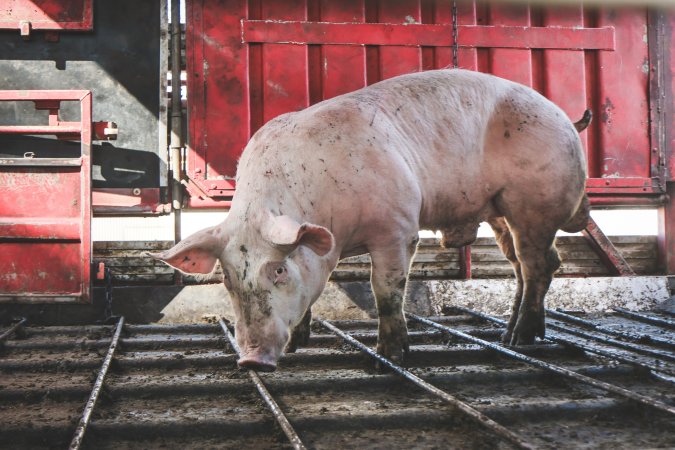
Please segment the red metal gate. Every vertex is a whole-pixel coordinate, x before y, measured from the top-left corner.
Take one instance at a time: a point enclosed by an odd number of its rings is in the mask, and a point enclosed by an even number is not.
[[[0,101],[34,101],[36,109],[49,110],[49,125],[0,125],[0,133],[36,135],[56,135],[61,139],[76,140],[81,142],[81,155],[76,158],[67,158],[56,154],[51,157],[35,157],[29,153],[22,158],[0,158],[0,184],[3,198],[0,204],[0,302],[61,302],[90,300],[91,242],[91,167],[90,150],[92,138],[91,95],[90,91],[0,91]],[[74,101],[80,104],[80,122],[61,122],[58,113],[62,101]]]
[[[189,129],[187,174],[190,179],[191,206],[221,206],[233,193],[236,162],[251,134],[271,118],[399,74],[452,66],[454,50],[459,67],[487,72],[534,87],[562,107],[574,121],[580,118],[585,108],[592,108],[596,118],[583,138],[588,154],[589,174],[588,189],[596,204],[656,204],[665,188],[660,168],[664,150],[651,145],[649,95],[652,65],[648,35],[649,15],[645,9],[593,9],[581,7],[538,7],[458,2],[456,14],[448,1],[399,0],[395,1],[346,0],[339,2],[327,0],[231,0],[220,2],[193,1],[188,4],[187,42]]]

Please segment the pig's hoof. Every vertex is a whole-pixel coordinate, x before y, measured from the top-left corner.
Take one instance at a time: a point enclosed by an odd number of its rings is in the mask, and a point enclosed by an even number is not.
[[[513,330],[511,329],[507,329],[501,336],[501,342],[504,344],[510,344],[513,334]]]
[[[517,322],[509,341],[511,345],[530,345],[534,344],[535,338],[537,336],[543,339],[545,336],[545,324],[543,315],[540,317],[521,317]]]
[[[409,346],[406,333],[402,338],[391,340],[385,343],[378,343],[377,352],[394,363],[398,365],[402,364],[409,350]]]

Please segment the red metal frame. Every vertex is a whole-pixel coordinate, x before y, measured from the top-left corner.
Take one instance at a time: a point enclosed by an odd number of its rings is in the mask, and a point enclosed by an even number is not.
[[[0,203],[0,302],[88,302],[91,298],[91,181],[92,97],[90,91],[74,90],[39,91],[0,91],[0,101],[34,101],[37,108],[50,109],[49,126],[0,126],[0,133],[47,134],[69,139],[75,138],[81,142],[81,155],[77,158],[59,158],[57,154],[49,158],[0,158],[0,183],[5,197],[12,200]],[[77,101],[80,105],[80,122],[59,122],[58,107],[61,101]]]
[[[453,63],[453,3],[442,0],[346,0],[339,2],[327,0],[227,0],[217,3],[195,0],[187,5],[187,41],[189,133],[186,167],[189,208],[226,208],[235,189],[236,161],[251,135],[271,118],[402,73],[448,67]],[[593,123],[581,136],[587,154],[589,174],[587,190],[595,207],[662,207],[662,233],[659,239],[664,268],[675,273],[675,239],[670,239],[675,222],[671,197],[667,195],[675,168],[675,158],[671,156],[673,116],[672,43],[674,23],[673,14],[638,8],[567,7],[475,2],[457,2],[457,54],[459,67],[490,73],[531,86],[559,105],[575,121],[590,107],[594,113]]]
[[[424,46],[437,47],[449,47],[453,45],[452,24],[414,24],[378,23],[342,23],[266,20],[241,20],[242,39],[244,43],[336,45]],[[614,28],[610,26],[599,28],[586,28],[557,26],[555,27],[458,25],[458,45],[464,48],[512,48],[582,50],[615,50]]]
[[[186,168],[195,201],[188,201],[193,207],[213,207],[233,196],[236,162],[250,136],[267,121],[276,116],[401,73],[450,66],[453,42],[451,3],[443,1],[404,0],[397,2],[354,0],[337,3],[326,0],[285,1],[281,0],[228,0],[217,5],[196,0],[188,4],[187,40],[189,132]],[[574,121],[590,106],[596,114],[590,129],[581,135],[589,153],[589,191],[596,205],[632,204],[638,198],[642,204],[662,201],[664,186],[659,181],[659,156],[651,153],[649,129],[649,100],[646,89],[649,81],[649,49],[644,34],[648,22],[646,9],[592,10],[580,6],[535,8],[524,5],[489,5],[461,1],[457,7],[459,67],[492,73],[536,88],[562,107]]]
[[[96,188],[92,190],[92,197],[93,213],[98,216],[101,215],[125,215],[148,214],[167,214],[171,212],[171,204],[162,201],[161,188]]]
[[[3,0],[0,10],[0,29],[13,29],[20,30],[22,36],[29,36],[31,30],[51,30],[89,31],[93,29],[93,0]]]

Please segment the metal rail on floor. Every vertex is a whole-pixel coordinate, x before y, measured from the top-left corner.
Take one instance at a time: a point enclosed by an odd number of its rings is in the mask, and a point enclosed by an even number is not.
[[[102,365],[89,398],[85,406],[84,410],[69,447],[69,450],[78,450],[82,444],[90,419],[98,398],[116,349],[118,345],[120,337],[124,324],[124,317],[120,317],[114,334],[111,341],[109,349]]]
[[[519,448],[528,449],[534,448],[531,444],[527,442],[522,438],[469,405],[444,391],[426,382],[409,371],[399,366],[390,360],[384,357],[325,320],[316,318],[314,319],[324,327],[340,337],[354,347],[360,350],[401,376],[433,395],[441,399],[450,404],[480,425],[488,429],[497,435],[507,440]]]
[[[662,368],[612,351],[590,346],[564,338],[559,335],[548,333],[546,337],[547,340],[601,356],[611,358],[621,362],[645,369],[654,377],[662,381],[675,384],[675,379],[672,373],[668,373]],[[453,309],[501,326],[506,328],[506,321],[463,307],[453,307]]]
[[[569,327],[562,323],[555,323],[547,322],[547,327],[554,330],[560,331],[607,345],[635,352],[644,355],[664,359],[664,360],[675,361],[675,355],[663,351],[647,348],[636,344],[620,341],[615,339],[597,335]]]
[[[253,370],[248,370],[249,376],[263,399],[269,408],[293,447],[297,450],[307,450],[299,436],[290,423],[279,406],[269,392],[265,386],[257,372]],[[228,328],[224,321],[220,318],[219,323],[231,346],[237,355],[240,355],[240,350],[233,335]]]
[[[454,336],[478,345],[484,348],[488,348],[508,357],[574,380],[600,389],[638,403],[675,415],[675,407],[666,404],[660,401],[654,399],[602,381],[597,380],[562,367],[554,365],[520,353],[497,344],[483,340],[462,332],[440,324],[408,312],[407,316],[415,321],[440,330]]]
[[[624,339],[639,344],[647,344],[664,348],[675,350],[675,340],[667,339],[647,334],[639,334],[616,330],[606,326],[600,325],[589,320],[583,319],[567,313],[557,310],[546,309],[546,314],[559,320],[583,326],[605,334]]]
[[[616,307],[612,309],[619,314],[625,317],[649,324],[672,329],[675,329],[675,321],[673,321],[640,313],[627,310],[623,308]]]
[[[0,335],[0,346],[13,334],[20,331],[27,321],[27,319],[25,318],[21,318],[18,322],[14,324],[8,329]]]

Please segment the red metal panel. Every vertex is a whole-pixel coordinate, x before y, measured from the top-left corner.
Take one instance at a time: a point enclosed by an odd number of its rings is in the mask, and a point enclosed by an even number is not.
[[[234,190],[234,177],[236,170],[236,162],[251,134],[249,117],[250,113],[248,99],[249,85],[247,48],[241,43],[240,20],[247,15],[247,2],[243,0],[230,0],[214,3],[201,1],[188,2],[187,19],[191,26],[186,38],[188,65],[187,87],[190,94],[188,105],[190,116],[186,173],[197,186],[209,196],[232,195]]]
[[[251,68],[255,70],[262,70],[263,88],[263,120],[266,122],[286,112],[301,110],[309,105],[308,73],[307,60],[307,47],[289,44],[264,44],[262,48],[262,67]],[[262,19],[287,20],[306,20],[306,6],[305,1],[280,2],[267,2],[263,3],[261,11]]]
[[[457,2],[457,20],[459,28],[458,35],[461,29],[463,38],[464,38],[463,27],[468,26],[476,26],[478,18],[476,4],[473,2]],[[478,50],[474,47],[460,47],[458,50],[458,66],[465,69],[474,70],[478,70]],[[445,14],[442,18],[444,22],[451,22],[452,19],[449,20]],[[440,68],[444,66],[439,66]]]
[[[599,69],[598,74],[597,120],[600,122],[597,153],[598,167],[591,167],[590,177],[613,178],[631,178],[635,177],[648,178],[652,176],[650,172],[649,109],[647,89],[649,80],[649,70],[646,11],[623,8],[614,10],[601,10],[598,19],[598,26],[612,25],[621,30],[616,42],[616,52],[598,52]]]
[[[192,206],[219,204],[206,199],[231,196],[236,160],[250,135],[272,117],[401,73],[452,65],[453,48],[452,3],[440,0],[425,2],[417,0],[332,2],[328,0],[249,0],[248,4],[231,0],[227,2],[192,2],[188,19],[188,39],[190,126],[189,188]],[[588,106],[595,112],[595,120],[582,137],[587,149],[591,178],[587,189],[603,204],[631,202],[643,195],[642,205],[660,200],[664,185],[651,179],[660,176],[650,155],[647,101],[648,62],[645,38],[646,12],[640,9],[622,9],[615,12],[577,7],[540,9],[527,6],[457,2],[458,66],[492,73],[530,85],[557,102],[572,120],[577,120]],[[218,81],[229,76],[241,81],[242,98],[221,102],[227,91]]]
[[[0,301],[90,301],[91,232],[91,166],[90,153],[92,133],[91,120],[91,94],[87,91],[0,91],[0,101],[53,100],[80,101],[80,123],[76,126],[69,123],[62,127],[55,116],[50,118],[50,125],[25,127],[20,130],[30,134],[37,132],[72,138],[76,130],[81,144],[80,158],[59,158],[57,154],[50,158],[0,159],[0,185],[6,200],[0,204]],[[0,127],[0,131],[17,131],[7,127]]]
[[[362,45],[325,45],[322,49],[323,54],[320,63],[322,78],[322,99],[326,99],[362,88],[366,85],[366,51]],[[320,5],[321,21],[338,23],[347,22],[365,22],[365,7],[364,0],[344,0],[340,2],[329,0],[321,0]]]
[[[587,105],[586,86],[585,57],[583,52],[564,50],[545,50],[543,55],[545,84],[544,95],[563,109],[570,119],[575,121],[581,118],[584,112],[591,105]],[[583,27],[583,9],[580,5],[571,7],[549,7],[544,11],[543,24],[548,27]],[[585,148],[587,143],[587,133],[582,133],[581,138]]]
[[[266,20],[242,20],[242,39],[247,43],[257,43],[333,45],[370,45],[387,46],[386,50],[394,50],[398,47],[415,47],[402,49],[417,57],[420,46],[447,47],[452,46],[452,24],[348,23],[333,23],[298,20],[293,21],[289,20],[280,21],[270,19]],[[494,26],[458,25],[458,41],[463,50],[468,50],[480,47],[514,49],[555,49],[578,50],[587,49],[614,50],[614,28],[610,26],[594,29],[569,26],[550,28],[527,26],[498,25]],[[438,12],[442,18],[448,14],[447,8],[440,8]],[[416,20],[411,15],[407,15],[408,20]],[[471,20],[471,16],[467,14],[467,20]],[[452,51],[446,47],[444,51]]]
[[[36,30],[77,30],[84,31],[93,29],[93,0],[4,0],[0,5],[0,29],[19,29],[26,28]]]
[[[490,51],[489,64],[490,62],[490,72],[498,76],[518,82],[528,86],[532,86],[532,61],[531,52],[527,50],[496,48]],[[508,5],[494,4],[490,6],[489,15],[490,25],[526,26],[530,26],[530,14],[529,7],[525,5]],[[480,27],[479,29],[490,30],[490,27]],[[463,39],[460,36],[459,41]]]
[[[405,47],[394,45],[388,45],[380,48],[379,53],[379,72],[381,79],[385,79],[407,73],[419,71],[422,65],[422,56],[420,48],[410,47]],[[421,8],[419,2],[422,0],[379,0],[378,7],[378,16],[379,22],[395,24],[412,24],[421,22]]]

